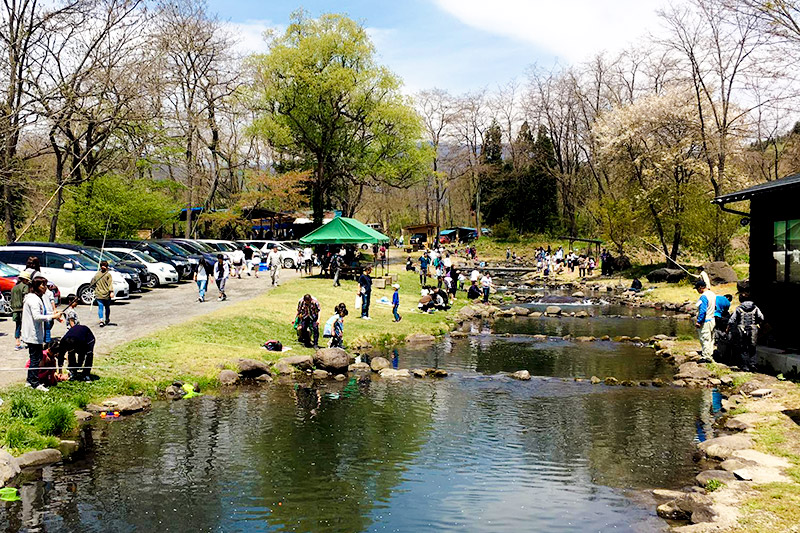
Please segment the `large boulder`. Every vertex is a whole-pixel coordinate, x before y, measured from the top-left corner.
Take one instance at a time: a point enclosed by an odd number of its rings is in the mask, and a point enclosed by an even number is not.
[[[59,450],[50,448],[50,449],[37,450],[25,453],[15,459],[17,464],[20,468],[29,468],[43,466],[55,463],[62,459],[62,454]]]
[[[710,481],[715,480],[726,484],[735,481],[736,479],[734,474],[725,470],[706,470],[697,475],[695,479],[697,484],[702,487],[705,487]]]
[[[12,479],[19,474],[20,468],[11,454],[4,450],[0,449],[0,487],[4,486],[6,482]]]
[[[646,276],[649,282],[654,283],[659,283],[663,282],[674,283],[678,282],[684,279],[687,275],[682,269],[660,268],[650,272]]]
[[[738,277],[734,270],[727,262],[721,261],[716,261],[703,264],[702,266],[703,270],[707,273],[712,284],[723,284],[738,282]]]
[[[312,369],[314,364],[312,356],[306,355],[298,355],[292,356],[285,357],[279,360],[298,369],[303,371]]]
[[[700,523],[713,521],[716,514],[713,508],[713,500],[709,495],[693,492],[689,492],[678,498],[673,502],[677,507],[689,515],[692,523]]]
[[[350,361],[350,357],[344,349],[340,348],[324,348],[317,351],[313,357],[314,365],[319,369],[325,370],[335,374],[338,373],[347,373]]]
[[[371,370],[375,372],[379,372],[383,369],[387,368],[391,368],[391,364],[386,358],[380,357],[373,357],[370,362],[370,366]]]
[[[710,378],[712,375],[710,371],[694,362],[688,362],[680,365],[678,373],[674,375],[674,379],[690,379],[701,380]]]
[[[527,308],[518,306],[511,308],[511,311],[515,314],[519,316],[527,316],[530,314],[531,310]]]
[[[561,307],[555,306],[547,306],[544,312],[545,315],[552,316],[557,316],[561,315],[562,311]]]
[[[105,400],[101,405],[93,404],[87,405],[86,410],[91,413],[97,413],[111,410],[118,411],[123,415],[141,411],[150,407],[151,403],[150,398],[142,396],[118,396]]]
[[[752,447],[752,439],[746,435],[737,434],[733,435],[723,436],[710,439],[698,444],[699,449],[712,459],[725,460],[731,457],[736,451],[748,449]]]
[[[252,359],[241,358],[236,360],[236,364],[238,368],[239,375],[244,378],[253,379],[264,374],[270,374],[270,369],[267,363]]]
[[[531,376],[528,370],[520,370],[511,374],[511,377],[515,379],[524,381],[531,380]]]
[[[400,369],[384,368],[380,370],[379,375],[383,378],[387,379],[406,378],[410,377],[411,375],[408,369]]]

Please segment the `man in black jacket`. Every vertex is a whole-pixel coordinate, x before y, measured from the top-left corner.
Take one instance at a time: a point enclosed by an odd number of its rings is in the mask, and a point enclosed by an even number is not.
[[[372,280],[369,274],[371,273],[371,267],[367,266],[359,278],[359,290],[362,297],[362,309],[361,318],[369,320],[370,319],[369,314],[370,299],[371,295]]]
[[[59,341],[53,343],[49,349],[50,353],[58,358],[63,360],[64,354],[68,354],[68,367],[70,370],[70,381],[90,381],[90,373],[93,362],[93,354],[95,343],[95,337],[89,328],[85,325],[77,324],[69,329]]]

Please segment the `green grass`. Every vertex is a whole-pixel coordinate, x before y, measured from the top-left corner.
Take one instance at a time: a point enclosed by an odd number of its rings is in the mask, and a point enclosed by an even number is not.
[[[711,479],[706,483],[705,487],[706,491],[711,492],[713,492],[725,486],[725,483],[724,483],[719,480],[715,479]]]
[[[74,407],[65,403],[60,402],[47,405],[34,420],[34,426],[40,435],[55,436],[64,434],[73,429],[76,425],[76,419],[74,413]]]

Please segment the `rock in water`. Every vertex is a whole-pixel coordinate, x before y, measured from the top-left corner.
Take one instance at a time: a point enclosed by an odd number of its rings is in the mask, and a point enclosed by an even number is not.
[[[234,384],[238,381],[239,377],[237,373],[231,370],[226,369],[221,371],[218,378],[221,385],[230,385]]]
[[[585,296],[583,292],[581,291],[577,291],[572,294],[573,299],[574,298],[584,298]]]
[[[239,358],[235,362],[237,366],[239,374],[244,378],[252,379],[264,374],[270,374],[269,366],[265,362],[252,359]]]
[[[9,452],[0,449],[0,487],[6,485],[4,484],[19,474],[20,469],[17,463],[13,457]]]
[[[515,314],[519,316],[527,316],[531,313],[530,309],[523,307],[517,306],[510,309]]]
[[[706,470],[697,475],[695,479],[697,484],[702,487],[705,487],[709,481],[714,480],[724,483],[729,483],[736,480],[733,473],[723,470]]]
[[[330,373],[324,370],[319,369],[315,369],[313,372],[312,377],[315,379],[327,379],[330,375]]]
[[[511,374],[511,377],[518,380],[524,380],[526,381],[531,379],[531,376],[528,370],[521,370]]]
[[[400,369],[396,370],[391,368],[384,368],[380,370],[379,375],[383,378],[389,379],[398,378],[407,378],[411,375],[407,369]]]
[[[561,315],[562,311],[560,307],[556,306],[547,306],[545,310],[545,315],[552,316],[557,316]]]
[[[590,380],[591,384],[596,385],[601,383],[603,381],[596,376],[591,376]]]
[[[341,348],[325,348],[317,351],[314,356],[313,360],[316,367],[336,374],[341,373],[346,373],[348,369],[350,358],[346,351]]]
[[[311,370],[313,367],[313,360],[312,356],[306,355],[297,355],[293,356],[285,357],[279,360],[279,362],[283,362],[296,368],[303,371],[307,370]]]
[[[92,404],[87,405],[86,410],[92,413],[97,413],[110,410],[118,411],[122,414],[128,414],[140,411],[150,407],[151,401],[149,398],[141,396],[118,396],[105,400],[102,405]],[[239,379],[235,372],[233,374]]]
[[[386,358],[380,357],[374,357],[370,362],[370,368],[375,372],[379,372],[383,369],[387,368],[391,368],[391,364]]]
[[[732,267],[727,262],[721,261],[704,263],[702,266],[705,272],[707,273],[712,284],[723,284],[738,282],[738,277]]]
[[[606,377],[604,381],[604,384],[608,386],[614,386],[619,385],[619,380],[616,379],[618,378],[612,377]]]
[[[59,450],[50,448],[51,449],[46,449],[28,452],[16,458],[17,465],[21,468],[35,467],[48,465],[60,461],[62,458],[62,454]]]
[[[418,334],[413,334],[406,337],[406,343],[411,343],[415,344],[424,343],[435,342],[435,336],[427,334],[422,334],[416,333]]]

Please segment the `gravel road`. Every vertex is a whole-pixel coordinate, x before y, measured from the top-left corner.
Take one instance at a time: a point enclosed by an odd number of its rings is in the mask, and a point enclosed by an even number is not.
[[[77,310],[81,323],[90,327],[97,338],[96,355],[107,355],[117,346],[195,317],[209,313],[233,303],[253,298],[269,290],[271,284],[268,272],[263,272],[258,279],[245,276],[241,279],[230,279],[226,288],[228,299],[223,302],[217,300],[218,292],[215,285],[208,290],[205,303],[197,303],[197,285],[189,280],[176,285],[148,290],[134,294],[129,299],[115,301],[111,310],[111,325],[102,328],[98,327],[97,306],[79,305]],[[0,387],[23,382],[25,378],[25,365],[28,359],[27,350],[14,350],[14,323],[9,316],[0,320]],[[64,324],[56,322],[53,328],[53,337],[60,337],[66,330]],[[298,277],[294,270],[282,269],[281,281]]]

